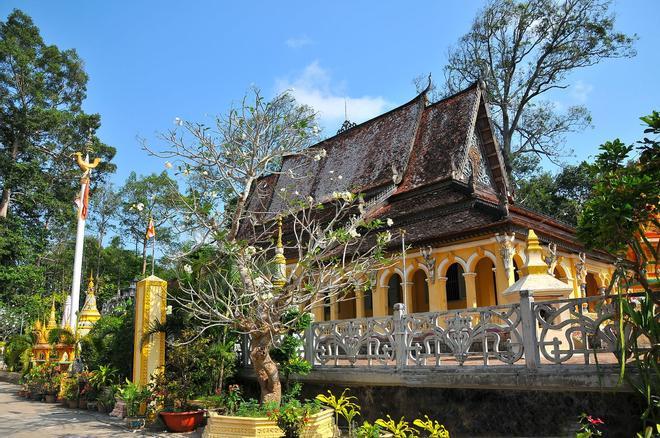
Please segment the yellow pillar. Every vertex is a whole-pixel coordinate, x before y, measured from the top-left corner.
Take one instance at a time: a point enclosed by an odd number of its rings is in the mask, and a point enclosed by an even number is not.
[[[506,302],[506,298],[501,293],[514,283],[513,269],[510,269],[508,273],[505,269],[501,258],[498,257],[496,265],[494,269],[495,274],[497,303],[499,304],[503,304]]]
[[[447,310],[446,287],[447,277],[438,277],[434,283],[429,282],[429,311],[443,311]]]
[[[376,286],[373,296],[373,310],[374,316],[386,316],[388,313],[387,296],[387,292],[388,288],[385,286]]]
[[[141,386],[147,385],[153,372],[165,364],[165,333],[157,333],[143,339],[153,321],[158,320],[164,324],[166,317],[167,282],[153,275],[138,282],[137,287],[135,301],[134,355],[133,362],[133,382]]]
[[[312,310],[311,311],[314,316],[314,321],[322,321],[324,320],[323,301],[321,301],[312,306]]]
[[[337,299],[336,295],[331,297],[330,310],[330,320],[337,320],[338,318],[338,306]]]
[[[476,272],[467,272],[462,274],[465,280],[466,292],[466,308],[472,308],[477,307],[476,280]]]
[[[364,295],[363,291],[359,290],[360,291],[356,291],[356,300],[355,304],[356,308],[356,318],[362,318],[365,316],[364,301]]]
[[[413,313],[413,290],[414,282],[402,282],[401,285],[402,294],[404,294],[404,302],[406,305],[406,311],[409,313]]]

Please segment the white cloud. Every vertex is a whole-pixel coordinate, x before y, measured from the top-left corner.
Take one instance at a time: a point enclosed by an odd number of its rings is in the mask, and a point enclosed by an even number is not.
[[[371,96],[351,97],[342,92],[345,88],[345,82],[334,83],[330,74],[315,61],[307,66],[298,77],[277,80],[276,87],[278,92],[290,90],[298,102],[308,105],[318,111],[320,119],[327,124],[344,121],[345,102],[349,120],[359,123],[381,114],[393,105],[381,96]]]
[[[579,103],[585,103],[587,100],[589,95],[594,87],[590,84],[581,80],[577,80],[571,88],[571,96]]]
[[[285,42],[285,43],[289,48],[293,48],[295,49],[303,47],[309,45],[313,44],[313,40],[312,40],[308,37],[304,35],[300,37],[294,37],[288,38]]]

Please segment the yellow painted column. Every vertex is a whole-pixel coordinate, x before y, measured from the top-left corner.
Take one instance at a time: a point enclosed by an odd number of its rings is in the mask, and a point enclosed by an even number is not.
[[[466,308],[472,308],[477,307],[476,282],[476,272],[467,272],[462,274],[464,278],[465,282],[466,290]]]
[[[137,287],[135,301],[134,355],[133,362],[133,382],[141,386],[146,386],[152,374],[165,364],[165,333],[157,333],[143,339],[151,324],[155,320],[165,323],[166,316],[167,282],[153,275],[138,282]]]
[[[438,277],[435,282],[431,283],[429,281],[429,311],[442,311],[447,310],[446,287],[447,277]]]
[[[356,318],[362,318],[365,316],[364,301],[364,295],[363,291],[359,290],[361,291],[356,291],[356,303],[355,301],[356,309]]]
[[[311,312],[314,316],[314,321],[323,321],[324,319],[323,304],[323,300],[312,306],[312,308]]]
[[[388,314],[387,297],[387,287],[381,286],[377,286],[373,294],[373,308],[374,316],[385,316]]]
[[[330,319],[333,320],[337,320],[338,318],[338,305],[337,301],[336,296],[332,296],[331,298],[330,311]]]
[[[406,305],[406,310],[409,314],[413,312],[413,290],[414,282],[402,282],[401,285],[402,294],[405,293],[404,298],[404,302]]]

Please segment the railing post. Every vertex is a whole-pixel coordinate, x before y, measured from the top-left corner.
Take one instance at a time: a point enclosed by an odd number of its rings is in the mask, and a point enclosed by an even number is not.
[[[304,359],[312,365],[313,368],[314,364],[314,321],[305,329],[303,338],[304,344]]]
[[[538,348],[536,328],[537,327],[533,310],[534,298],[527,289],[520,291],[520,313],[522,324],[523,345],[525,358],[526,367],[530,370],[535,371],[538,367],[540,360],[539,348]]]
[[[394,312],[393,316],[394,320],[394,346],[396,365],[396,369],[399,370],[403,369],[406,365],[407,359],[407,353],[406,349],[407,341],[407,332],[404,319],[406,312],[406,306],[402,303],[396,303],[394,306]]]

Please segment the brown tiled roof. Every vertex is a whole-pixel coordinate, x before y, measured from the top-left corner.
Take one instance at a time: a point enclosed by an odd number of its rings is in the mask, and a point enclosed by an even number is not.
[[[309,154],[291,155],[284,160],[275,191],[278,193],[283,189],[289,192],[297,191],[299,196],[303,198],[310,196],[319,201],[337,191],[363,192],[392,183],[393,167],[401,174],[405,171],[413,145],[417,128],[425,103],[423,95],[419,95],[411,101],[391,111],[352,128],[315,145],[314,149],[325,149],[327,156],[317,161]],[[281,211],[280,200],[276,195],[270,207],[271,211]]]
[[[262,208],[273,213],[283,210],[281,192],[290,193],[297,191],[300,198],[311,196],[320,201],[335,191],[376,192],[393,187],[393,166],[402,177],[397,186],[370,208],[369,218],[393,218],[395,229],[401,227],[407,231],[408,241],[413,246],[445,243],[505,231],[526,234],[526,228],[534,228],[545,241],[554,241],[561,247],[574,251],[585,249],[577,241],[573,227],[516,205],[508,205],[508,212],[502,203],[508,194],[509,185],[502,154],[493,134],[487,106],[480,86],[476,83],[461,92],[426,107],[425,92],[402,106],[313,146],[313,150],[326,149],[327,157],[316,161],[311,154],[293,155],[285,158],[280,174],[260,179],[257,191],[262,195],[257,202],[250,199],[250,208]],[[467,179],[463,171],[466,164],[474,130],[480,134],[482,160],[491,178],[490,186]],[[606,254],[598,253],[598,258],[610,260]]]

